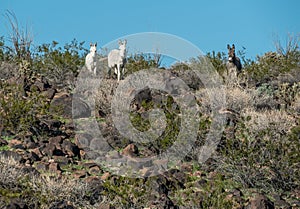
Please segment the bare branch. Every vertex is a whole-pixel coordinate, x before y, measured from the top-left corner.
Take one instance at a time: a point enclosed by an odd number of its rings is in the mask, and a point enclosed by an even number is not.
[[[29,60],[31,59],[30,52],[30,48],[33,41],[32,33],[30,31],[26,25],[26,29],[20,28],[18,20],[14,12],[7,10],[5,15],[8,21],[9,21],[10,29],[10,36],[9,40],[13,43],[14,50],[18,58],[23,59]]]

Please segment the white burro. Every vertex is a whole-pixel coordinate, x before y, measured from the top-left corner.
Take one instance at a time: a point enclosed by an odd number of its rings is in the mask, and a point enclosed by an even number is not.
[[[123,41],[119,40],[119,49],[112,49],[108,55],[108,59],[109,75],[111,74],[111,70],[114,70],[114,73],[117,74],[117,79],[119,82],[122,77],[123,77],[125,68],[126,60],[126,56],[127,52],[126,51],[126,47],[127,41],[125,40]]]
[[[94,43],[90,43],[90,51],[87,55],[85,59],[85,63],[86,67],[89,71],[94,73],[94,75],[96,75],[97,67],[97,43],[93,44]]]

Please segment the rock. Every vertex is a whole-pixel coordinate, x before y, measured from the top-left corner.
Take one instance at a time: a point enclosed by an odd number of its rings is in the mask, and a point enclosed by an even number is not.
[[[3,146],[9,145],[7,144],[9,143],[5,140],[1,138],[0,139],[0,147]]]
[[[281,198],[281,196],[277,194],[273,194],[272,197],[273,200],[274,198],[274,202],[275,208],[286,209],[292,209],[291,205],[285,201],[285,200]]]
[[[191,173],[193,169],[193,165],[189,163],[182,163],[181,166],[181,170],[182,172],[186,172]]]
[[[95,176],[89,176],[85,179],[86,183],[91,184],[100,184],[101,183],[101,179],[99,177]]]
[[[103,156],[107,153],[112,150],[112,148],[108,142],[100,138],[96,137],[94,137],[91,141],[89,147],[89,149],[86,149],[88,155],[89,154],[90,156],[90,152],[88,150],[92,151],[93,153],[93,151],[97,153],[101,156]]]
[[[52,100],[54,98],[56,91],[57,93],[56,89],[52,88],[48,89],[47,90],[42,92],[42,95],[46,97],[47,99]]]
[[[62,144],[62,148],[63,150],[68,156],[73,157],[80,156],[80,148],[79,150],[78,146],[71,142],[66,140],[64,140]]]
[[[85,159],[86,153],[84,150],[80,150],[80,157],[81,159]]]
[[[49,144],[51,143],[47,144],[44,148],[42,148],[41,152],[42,150],[43,155],[45,155],[50,156],[50,157],[54,155],[54,150],[55,152],[56,148],[54,144]]]
[[[60,165],[58,166],[63,166],[68,164],[72,162],[72,160],[71,159],[64,156],[53,156],[54,161],[58,163]]]
[[[52,204],[50,208],[49,206],[49,209],[77,209],[68,201],[63,200]]]
[[[261,194],[257,194],[257,195],[250,199],[249,204],[244,208],[247,209],[275,209],[274,204],[274,203],[270,201],[267,197]]]
[[[91,174],[98,175],[101,171],[102,170],[98,167],[100,166],[94,166],[90,168],[88,172]]]
[[[152,174],[152,170],[148,168],[145,167],[143,168],[139,171],[141,176],[143,177],[147,177],[151,175]]]
[[[17,145],[21,145],[22,143],[22,141],[17,139],[13,139],[9,141],[9,146],[11,147]]]
[[[44,156],[43,155],[40,149],[41,148],[34,148],[36,149],[32,149],[31,152],[35,153],[40,159]]]
[[[34,167],[39,171],[43,171],[44,172],[48,170],[49,170],[49,163],[39,161],[34,163]]]
[[[188,66],[184,64],[178,64],[178,65],[173,67],[172,72],[175,76],[180,78],[181,79],[192,89],[196,90],[205,86],[203,84],[195,72],[191,70],[187,70],[188,68]]]
[[[101,177],[101,180],[105,181],[106,180],[110,177],[110,173],[109,172],[105,172]]]
[[[91,140],[92,142],[93,136],[91,134],[85,133],[78,133],[80,134],[76,134],[75,139],[75,143],[80,149],[84,149],[88,147],[89,147]]]
[[[17,145],[13,145],[10,147],[16,150],[26,150],[26,147],[22,144],[15,144]]]
[[[73,176],[75,179],[84,178],[88,176],[88,173],[84,170],[78,170],[74,172],[73,171]]]
[[[91,109],[87,103],[83,101],[79,98],[75,97],[73,97],[73,118],[76,119],[83,118],[87,118],[91,116]]]
[[[132,106],[136,108],[133,109],[137,110],[140,109],[143,101],[146,102],[148,102],[152,100],[151,91],[148,87],[138,92],[135,92],[135,90],[132,91],[131,94],[135,94],[135,96],[132,103]]]
[[[53,156],[65,156],[65,153],[60,149],[55,149],[53,153]]]
[[[133,144],[128,144],[130,145],[126,146],[122,152],[123,155],[131,157],[136,157],[138,154],[138,150],[137,146]]]
[[[24,142],[23,141],[24,146],[28,149],[34,149],[38,147],[38,144],[36,143],[35,142],[32,137],[33,136],[28,136],[30,137],[25,137]]]
[[[102,203],[95,209],[114,209],[113,205],[112,207],[111,204],[107,203]]]
[[[32,86],[35,86],[38,90],[42,92],[42,91],[46,91],[48,88],[52,88],[51,87],[48,82],[45,78],[39,78],[41,79],[36,79],[34,83],[33,82]]]
[[[55,137],[51,137],[49,138],[49,142],[50,144],[54,144],[56,148],[57,149],[61,149],[61,144],[63,140],[63,137],[61,136],[57,136]]]
[[[53,163],[55,162],[49,164],[49,171],[50,171],[59,175],[62,173],[60,172],[62,172],[58,163]]]
[[[98,166],[98,164],[92,161],[87,161],[89,162],[84,162],[82,165],[83,167],[88,169],[95,166]]]
[[[152,208],[162,208],[175,209],[179,209],[179,207],[175,205],[171,199],[165,194],[161,194],[158,200],[154,200],[151,204],[152,207],[150,208],[154,207]]]
[[[300,189],[295,189],[295,190],[291,192],[292,197],[297,198],[295,199],[300,199]]]
[[[41,159],[36,153],[31,151],[27,156],[27,160],[28,159],[32,162],[40,161]]]
[[[42,129],[45,133],[46,131],[49,136],[57,136],[62,134],[62,132],[60,130],[61,125],[62,125],[61,121],[53,119],[46,119],[42,121],[41,121],[39,125],[40,129]]]
[[[55,94],[55,95],[50,104],[50,112],[52,112],[56,113],[58,109],[61,109],[63,113],[62,114],[63,117],[68,118],[72,118],[72,98],[69,94],[62,92]]]

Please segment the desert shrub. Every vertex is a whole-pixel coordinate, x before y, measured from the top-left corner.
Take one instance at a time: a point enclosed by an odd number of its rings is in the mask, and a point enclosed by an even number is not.
[[[226,106],[230,109],[235,110],[233,111],[239,112],[248,107],[252,107],[253,105],[253,91],[249,89],[244,89],[238,88],[232,87],[234,88],[227,88],[226,91]]]
[[[31,92],[29,96],[24,96],[24,89],[22,85],[14,84],[8,84],[5,82],[1,82],[0,95],[0,123],[1,129],[5,129],[12,132],[16,134],[20,134],[26,132],[31,128],[38,127],[38,122],[40,117],[47,114],[48,107],[48,103],[46,99],[41,95],[37,92]]]
[[[161,63],[161,56],[158,54],[133,54],[135,55],[131,55],[127,60],[125,70],[126,68],[126,75],[127,75],[131,74],[140,70],[144,70],[152,68],[159,68]]]
[[[275,80],[282,75],[286,75],[292,71],[299,68],[300,61],[299,40],[299,36],[289,36],[286,46],[282,46],[278,40],[276,43],[277,52],[268,52],[261,56],[257,56],[257,62],[254,62],[250,65],[246,65],[245,69],[248,81],[253,85],[259,85],[270,82]]]
[[[297,114],[300,115],[300,92],[299,92],[295,95],[295,99],[292,103],[290,109],[294,111],[296,115]]]
[[[277,85],[270,85],[272,84],[265,83],[260,86],[255,90],[254,91],[254,96],[253,96],[255,107],[258,109],[265,109],[263,108],[272,109],[289,109],[292,104],[295,104],[295,101],[300,89],[300,84],[299,82],[297,83],[280,83]]]
[[[138,111],[131,111],[131,122],[135,128],[142,132],[147,131],[150,127],[150,123],[148,113],[151,109],[156,108],[162,109],[165,115],[165,120],[166,126],[161,136],[160,136],[155,140],[150,145],[161,152],[165,151],[168,148],[176,141],[180,126],[181,119],[179,115],[180,113],[179,107],[171,96],[163,92],[153,90],[151,94],[156,96],[160,95],[162,99],[162,103],[156,103],[150,100],[143,100],[141,104],[141,109]]]
[[[5,51],[4,46],[5,42],[4,44],[4,37],[2,37],[4,36],[0,37],[0,60],[1,62],[4,61],[4,55]]]
[[[173,190],[169,196],[174,202],[174,203],[180,207],[187,208],[222,208],[227,209],[237,208],[234,206],[239,206],[241,202],[238,202],[234,197],[230,196],[230,192],[234,187],[238,187],[238,184],[229,179],[227,179],[223,176],[216,173],[215,176],[206,177],[210,175],[205,173],[201,171],[202,175],[201,176],[189,176],[186,180],[185,187],[181,189]]]
[[[278,133],[279,134],[285,134],[289,132],[292,127],[296,125],[296,120],[293,116],[288,114],[286,111],[280,110],[272,110],[256,111],[252,109],[245,109],[242,113],[242,117],[247,118],[249,119],[245,122],[245,126],[249,129],[249,133],[250,131],[253,137],[257,134],[260,134],[261,132],[269,129],[274,134]],[[276,140],[276,138],[272,138],[272,140]]]
[[[226,72],[226,55],[223,51],[222,53],[220,52],[216,53],[215,51],[212,52],[207,54],[206,56],[210,61],[219,74],[224,76]]]
[[[279,104],[277,100],[275,99],[274,94],[274,88],[267,84],[262,84],[262,85],[255,89],[253,89],[253,98],[252,104],[253,102],[253,107],[258,111],[268,109],[279,109]]]
[[[17,76],[19,71],[18,66],[15,64],[10,62],[4,61],[0,63],[0,80],[4,81],[12,78]]]
[[[287,83],[284,83],[278,86],[278,89],[274,92],[274,96],[278,101],[281,105],[281,107],[286,108],[290,107],[293,102],[294,102],[297,95],[300,91],[300,81],[299,83],[295,83],[291,84]]]
[[[95,205],[92,205],[89,200],[91,200],[94,193],[91,187],[84,183],[77,181],[70,180],[65,178],[61,179],[54,175],[34,175],[34,173],[27,172],[15,159],[11,158],[0,157],[0,188],[1,200],[8,202],[13,198],[20,198],[25,203],[36,208],[42,208],[47,209],[53,207],[60,202],[70,202],[74,207],[83,208],[95,208]],[[2,203],[0,200],[0,207]]]
[[[35,51],[33,62],[33,68],[40,74],[48,78],[51,84],[52,84],[59,88],[73,88],[75,78],[78,74],[80,69],[84,66],[85,60],[84,55],[88,52],[83,46],[84,42],[78,42],[75,38],[71,43],[65,44],[64,47],[59,46],[58,42],[54,41],[50,44],[43,44],[37,47]]]
[[[291,130],[298,130],[295,119],[285,113],[273,110],[264,113],[260,113],[248,111],[240,121],[236,124],[234,137],[226,139],[226,143],[222,144],[219,170],[228,177],[232,177],[235,181],[241,183],[246,188],[256,188],[266,193],[289,191],[299,186],[299,163],[295,159],[300,156],[298,151],[300,144],[295,138],[295,134]],[[284,125],[285,121],[288,125]]]
[[[32,32],[29,27],[22,27],[19,23],[17,17],[14,12],[7,10],[5,14],[5,16],[8,22],[10,35],[9,39],[12,44],[12,46],[6,47],[9,54],[9,59],[14,61],[15,62],[19,62],[25,60],[29,62],[31,62],[31,52],[33,40],[33,36]]]

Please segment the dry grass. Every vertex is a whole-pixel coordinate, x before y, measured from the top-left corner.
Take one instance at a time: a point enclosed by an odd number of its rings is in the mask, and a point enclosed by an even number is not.
[[[231,87],[233,88],[228,87],[226,91],[226,98],[227,106],[228,108],[237,111],[235,112],[239,112],[246,108],[252,107],[253,105],[253,91],[250,89],[243,89],[236,87]]]
[[[49,208],[62,201],[71,203],[77,208],[94,208],[96,205],[90,205],[88,201],[83,199],[89,196],[87,195],[90,191],[89,187],[86,183],[78,181],[65,178],[57,178],[57,177],[45,174],[38,175],[34,175],[25,171],[23,166],[21,165],[12,158],[0,157],[0,193],[4,194],[3,198],[9,198],[13,196],[19,197],[27,204],[33,204],[38,205],[39,208]]]
[[[293,127],[296,125],[296,118],[291,115],[289,115],[286,111],[278,110],[269,110],[257,111],[252,108],[248,108],[243,111],[242,114],[243,117],[248,119],[245,123],[246,127],[253,133],[256,133],[264,130],[271,129],[276,132],[279,133],[288,133],[291,129]]]
[[[295,111],[299,116],[300,114],[300,93],[299,93],[295,96],[295,100],[293,101],[291,105],[291,109]]]

